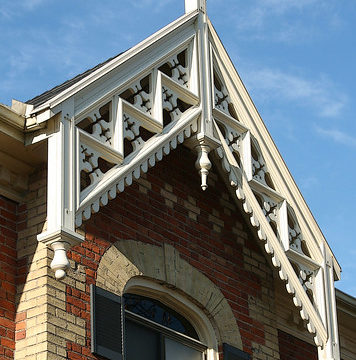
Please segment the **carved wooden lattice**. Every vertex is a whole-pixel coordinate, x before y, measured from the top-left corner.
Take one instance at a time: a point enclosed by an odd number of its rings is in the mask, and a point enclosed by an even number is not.
[[[126,159],[131,159],[144,149],[147,142],[160,132],[167,125],[179,121],[184,113],[193,106],[197,104],[197,99],[193,99],[190,104],[186,101],[194,96],[189,92],[190,80],[190,72],[187,49],[171,56],[162,63],[144,75],[121,88],[114,94],[111,101],[99,106],[77,120],[77,128],[80,129],[79,145],[80,190],[84,197],[89,194],[89,189],[100,182],[108,171],[114,168],[118,170],[126,163]],[[157,101],[152,90],[156,87],[161,88],[161,96]],[[155,78],[156,84],[151,83]]]
[[[275,189],[275,188],[273,183],[266,163],[259,147],[256,139],[252,138],[251,145],[251,151],[252,171],[252,175],[254,179],[267,186],[273,189]]]
[[[162,89],[163,108],[164,112],[164,117],[163,119],[164,125],[168,125],[170,122],[178,120],[182,114],[192,106],[186,103],[177,96],[172,90],[167,87],[163,86]]]
[[[228,92],[227,89],[217,71],[214,71],[214,102],[215,108],[216,108],[222,111],[230,116],[235,119],[238,120],[238,118],[233,104],[231,100]]]
[[[305,240],[304,239],[300,228],[293,211],[289,206],[287,211],[288,221],[288,228],[289,244],[289,248],[303,255],[310,257],[310,254]]]
[[[306,292],[309,298],[313,305],[315,305],[314,291],[315,283],[315,272],[306,266],[300,263],[296,263],[295,261],[291,261],[292,266],[303,288]]]
[[[271,198],[265,194],[253,192],[266,218],[275,234],[278,239],[280,239],[279,222],[279,207],[277,202],[276,202]]]
[[[112,135],[113,129],[112,125],[111,108],[111,102],[110,102],[91,112],[82,120],[77,124],[78,127],[92,136],[96,139],[108,145],[112,145]]]
[[[217,122],[218,126],[221,132],[225,139],[228,146],[236,161],[240,168],[243,166],[241,158],[242,158],[242,134],[238,131],[230,126],[221,122]],[[218,146],[217,150],[218,156],[223,159],[223,148]]]
[[[168,76],[180,84],[188,88],[189,88],[189,74],[188,61],[187,56],[188,58],[187,49],[178,54],[173,56],[169,59],[162,65],[157,69]]]
[[[153,98],[152,92],[151,75],[148,75],[143,78],[135,82],[122,92],[119,96],[123,99],[145,113],[152,114]]]

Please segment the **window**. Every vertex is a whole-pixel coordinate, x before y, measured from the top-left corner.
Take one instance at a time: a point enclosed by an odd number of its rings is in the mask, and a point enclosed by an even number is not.
[[[123,298],[92,285],[91,290],[92,342],[92,352],[113,360],[199,360],[203,360],[207,347],[199,340],[198,335],[192,324],[183,316],[159,301],[148,297],[130,293],[125,294]]]
[[[122,297],[95,286],[91,284],[91,340],[92,352],[111,360],[209,360],[218,359],[216,337],[209,320],[196,306],[188,302],[184,304],[185,300],[173,291],[144,279],[135,280],[128,289],[126,294]],[[224,342],[223,347],[223,360],[251,360],[250,355]],[[164,302],[151,298],[151,294],[153,294]],[[179,312],[171,308],[179,309]],[[196,329],[193,325],[198,325]]]

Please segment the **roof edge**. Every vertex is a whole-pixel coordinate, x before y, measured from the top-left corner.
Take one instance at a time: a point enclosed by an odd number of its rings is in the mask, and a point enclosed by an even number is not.
[[[303,196],[290,171],[273,139],[261,117],[238,72],[234,64],[213,25],[208,18],[208,26],[214,42],[220,45],[225,57],[226,63],[228,66],[226,70],[234,74],[236,81],[235,86],[239,86],[236,84],[241,84],[247,96],[241,100],[247,105],[247,111],[251,114],[251,118],[255,115],[259,117],[263,126],[264,134],[274,146],[275,156],[270,153],[270,157],[278,160],[279,165],[279,169],[283,168],[283,172],[287,175],[290,180],[285,180],[285,187],[290,189],[294,188],[295,193],[298,193],[302,201],[298,201],[298,199],[294,199],[295,202],[301,204],[305,207],[303,212],[299,205],[297,206],[301,214],[305,213],[313,219],[314,227],[309,229],[312,233],[316,230],[319,234],[319,238],[322,239],[327,248],[330,252],[332,254],[334,271],[339,281],[341,274],[341,267],[333,252],[307,203]],[[283,175],[281,178],[286,179]]]
[[[183,15],[177,19],[156,32],[130,49],[114,58],[110,61],[102,66],[71,86],[39,106],[34,108],[28,116],[32,116],[49,108],[52,108],[58,105],[77,92],[86,87],[118,66],[128,60],[166,35],[198,16],[199,11],[197,10]],[[42,121],[49,120],[46,119]]]

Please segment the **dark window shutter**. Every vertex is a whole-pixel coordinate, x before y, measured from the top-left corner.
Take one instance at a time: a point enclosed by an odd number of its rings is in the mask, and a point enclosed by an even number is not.
[[[123,317],[123,305],[121,297],[93,285],[91,285],[91,352],[111,360],[122,360],[123,358]]]
[[[226,360],[250,360],[251,358],[249,354],[232,346],[225,343],[223,345],[223,359]]]

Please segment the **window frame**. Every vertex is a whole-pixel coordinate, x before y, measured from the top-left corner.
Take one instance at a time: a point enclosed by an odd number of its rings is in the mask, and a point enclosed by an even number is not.
[[[98,355],[103,356],[109,359],[116,359],[123,360],[127,359],[126,352],[127,348],[126,343],[126,319],[134,322],[140,326],[146,327],[156,333],[159,339],[160,345],[159,349],[160,355],[160,359],[165,360],[165,337],[197,351],[201,352],[202,356],[202,360],[206,358],[206,352],[208,348],[205,344],[198,340],[158,323],[128,310],[124,309],[125,300],[123,296],[116,295],[116,294],[92,284],[91,283],[90,290],[91,312],[91,352]],[[121,344],[120,349],[121,353],[115,351],[111,348],[103,345],[98,339],[98,328],[109,319],[106,317],[99,319],[97,315],[98,311],[107,312],[108,309],[99,308],[97,304],[101,304],[105,299],[117,304],[120,312],[120,328],[115,331],[113,330]]]
[[[169,338],[203,353],[204,354],[208,347],[202,342],[192,338],[188,336],[178,332],[165,326],[148,319],[142,316],[136,314],[128,310],[125,310],[125,322],[126,318],[150,329],[152,329],[157,332],[162,336]]]

